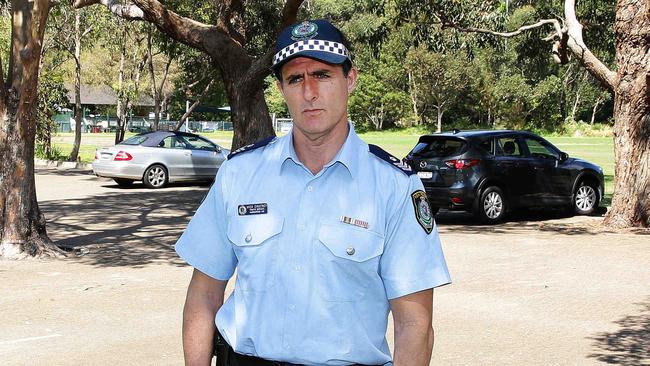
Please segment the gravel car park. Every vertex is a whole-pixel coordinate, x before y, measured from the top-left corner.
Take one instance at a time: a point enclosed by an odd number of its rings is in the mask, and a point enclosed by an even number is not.
[[[213,179],[218,169],[225,160],[230,151],[200,136],[191,133],[172,131],[157,131],[136,135],[112,147],[105,147],[97,149],[95,159],[92,165],[96,176],[112,178],[119,186],[128,187],[135,181],[142,181],[144,185],[150,188],[162,188],[170,182],[195,180],[199,181]]]
[[[495,131],[456,131],[421,136],[417,144],[404,159],[420,176],[434,212],[441,208],[473,212],[475,216],[485,223],[496,223],[503,220],[507,212],[518,208],[541,207],[566,207],[578,214],[587,215],[595,212],[602,199],[604,190],[604,176],[601,167],[584,160],[570,157],[546,140],[530,132],[509,130]]]

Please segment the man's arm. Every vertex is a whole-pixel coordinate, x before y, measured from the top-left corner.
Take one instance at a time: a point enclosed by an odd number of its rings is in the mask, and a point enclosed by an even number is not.
[[[434,335],[432,325],[432,317],[433,289],[428,289],[390,300],[390,305],[394,321],[394,340],[395,344],[394,355],[394,366],[427,366],[430,362],[434,340]]]
[[[222,305],[224,300],[224,294],[227,282],[214,279],[194,268],[193,274],[188,289],[183,314],[183,345],[185,360],[185,364],[189,366],[202,365],[210,365],[213,351],[213,340],[215,328],[215,314]]]

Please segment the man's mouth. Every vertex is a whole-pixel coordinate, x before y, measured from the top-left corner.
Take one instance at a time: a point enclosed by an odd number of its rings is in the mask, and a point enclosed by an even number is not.
[[[317,115],[323,111],[323,109],[304,109],[302,113],[309,116]]]

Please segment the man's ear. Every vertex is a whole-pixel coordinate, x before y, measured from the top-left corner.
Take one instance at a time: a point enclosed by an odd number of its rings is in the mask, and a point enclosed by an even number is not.
[[[352,93],[356,87],[357,77],[358,77],[358,73],[356,68],[352,67],[349,71],[347,78],[347,84],[348,94]]]

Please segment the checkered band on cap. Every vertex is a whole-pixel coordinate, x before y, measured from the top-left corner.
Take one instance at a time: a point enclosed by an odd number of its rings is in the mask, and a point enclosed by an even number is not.
[[[325,52],[343,56],[349,59],[350,57],[347,48],[342,44],[337,42],[321,40],[310,39],[308,40],[304,40],[298,41],[282,49],[273,56],[273,66],[275,66],[294,54],[306,51],[314,51]]]

